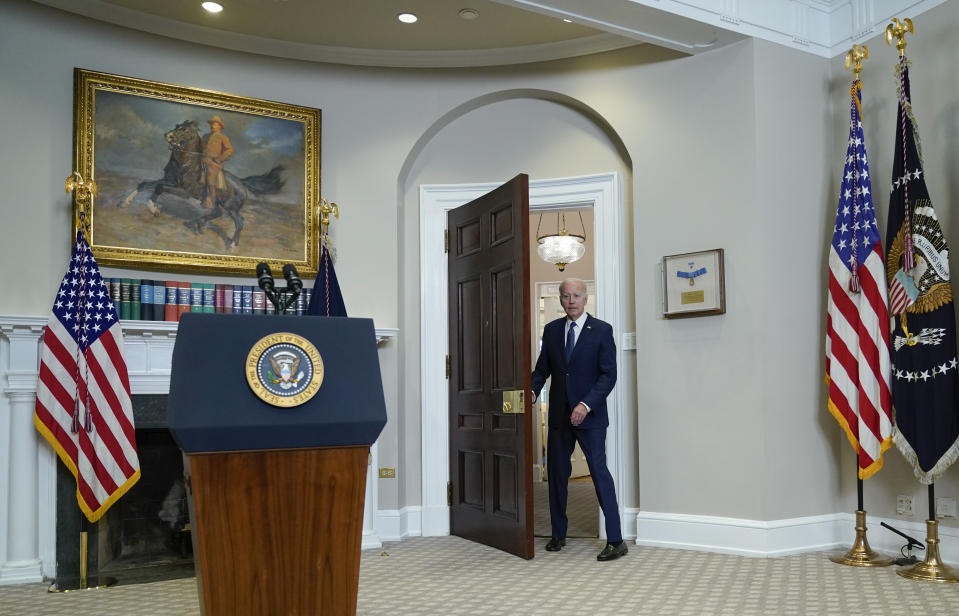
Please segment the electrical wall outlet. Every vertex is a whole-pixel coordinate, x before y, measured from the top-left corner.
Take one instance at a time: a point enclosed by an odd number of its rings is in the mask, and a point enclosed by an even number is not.
[[[943,518],[957,518],[957,510],[956,499],[951,497],[936,497],[936,516]]]
[[[897,497],[896,506],[897,514],[902,515],[913,515],[914,511],[913,506],[913,496],[899,495]]]
[[[380,467],[379,470],[379,478],[395,478],[396,474],[395,473],[395,468],[389,467]]]

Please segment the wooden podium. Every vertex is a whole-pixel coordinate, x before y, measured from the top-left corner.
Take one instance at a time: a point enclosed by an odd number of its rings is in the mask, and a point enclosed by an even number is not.
[[[386,415],[373,326],[369,319],[187,313],[181,319],[173,357],[168,413],[171,432],[184,452],[192,532],[202,613],[207,616],[316,615],[355,615],[369,447],[385,425]],[[321,356],[322,383],[311,399],[294,406],[276,406],[260,398],[246,376],[260,351],[263,365],[272,353],[286,353],[295,340],[307,340]]]

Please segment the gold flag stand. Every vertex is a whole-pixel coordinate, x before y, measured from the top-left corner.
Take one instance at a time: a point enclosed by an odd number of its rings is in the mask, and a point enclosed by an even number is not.
[[[959,573],[942,563],[939,552],[938,521],[935,517],[935,499],[934,484],[929,484],[928,490],[929,519],[926,519],[927,531],[925,560],[908,569],[896,571],[899,576],[914,580],[941,583],[959,583]]]
[[[111,577],[97,576],[90,578],[88,574],[88,539],[87,520],[82,511],[80,517],[81,522],[80,543],[79,578],[66,578],[54,583],[48,588],[48,592],[64,593],[81,590],[93,590],[105,588],[117,584],[117,580]],[[79,172],[75,171],[65,179],[65,189],[68,194],[72,192],[75,204],[76,229],[82,229],[86,226],[87,212],[82,203],[87,202],[92,207],[92,200],[97,194],[97,184],[91,179],[86,181]]]
[[[926,549],[926,556],[924,561],[908,569],[898,570],[896,574],[909,579],[940,583],[959,583],[959,574],[941,561],[939,553],[938,520],[931,519],[926,521],[927,528]]]
[[[870,547],[866,535],[866,512],[860,509],[855,512],[856,520],[856,535],[853,546],[843,555],[828,557],[831,561],[843,565],[863,567],[884,567],[892,564],[893,559],[885,557],[875,552]]]
[[[48,592],[55,593],[65,593],[86,590],[97,590],[116,585],[118,581],[114,578],[105,576],[95,576],[91,578],[88,575],[88,532],[86,528],[86,519],[81,511],[81,521],[83,529],[80,534],[80,578],[67,578],[54,583],[48,588]]]

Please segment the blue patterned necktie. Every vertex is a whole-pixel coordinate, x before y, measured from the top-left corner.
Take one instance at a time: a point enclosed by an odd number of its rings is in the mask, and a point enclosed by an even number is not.
[[[566,341],[565,352],[565,359],[568,365],[575,345],[575,331],[576,323],[572,322],[569,327]]]

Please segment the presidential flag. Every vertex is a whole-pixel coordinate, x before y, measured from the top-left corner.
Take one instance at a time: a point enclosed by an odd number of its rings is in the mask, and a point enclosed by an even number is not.
[[[829,269],[826,346],[826,379],[828,386],[828,409],[842,427],[858,456],[858,478],[865,479],[876,473],[883,465],[882,453],[891,446],[892,419],[891,414],[889,339],[886,283],[880,237],[873,204],[861,114],[861,82],[856,80],[850,89],[850,124],[846,158],[839,196],[835,226],[829,253]]]
[[[140,476],[127,368],[123,356],[123,340],[117,312],[83,232],[78,231],[69,267],[59,288],[42,341],[34,424],[76,478],[78,506],[92,523],[97,521],[107,509],[136,483]]]
[[[307,311],[308,315],[347,317],[347,315],[343,298],[335,273],[333,261],[329,247],[329,239],[325,237],[321,244],[321,260]]]
[[[892,376],[892,395],[895,412],[894,442],[911,465],[918,480],[928,486],[959,457],[959,373],[956,349],[955,320],[946,240],[925,184],[917,123],[912,113],[907,61],[903,55],[896,67],[899,101],[891,191],[886,239],[886,265],[891,298]]]

